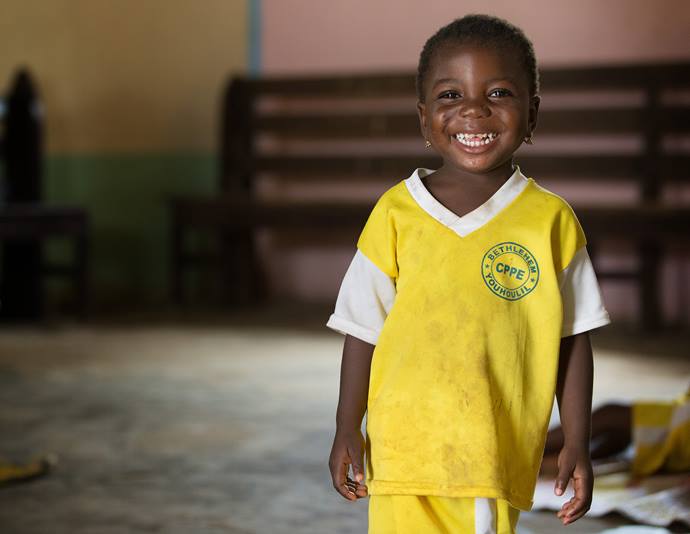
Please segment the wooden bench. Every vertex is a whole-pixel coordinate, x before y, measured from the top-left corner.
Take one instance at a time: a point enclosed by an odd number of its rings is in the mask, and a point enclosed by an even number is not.
[[[354,189],[375,177],[389,186],[404,178],[416,167],[438,168],[439,161],[431,152],[410,148],[423,145],[415,112],[414,75],[408,74],[286,78],[233,79],[226,91],[222,118],[220,194],[213,198],[176,198],[171,202],[172,232],[172,295],[177,302],[185,301],[185,272],[207,263],[219,268],[226,282],[226,295],[244,303],[264,294],[254,240],[256,228],[351,228],[354,240],[376,198],[354,204],[333,198],[311,202],[268,198],[259,193],[261,180],[268,176],[273,183],[308,182],[318,189],[340,181]],[[670,203],[664,198],[666,187],[690,183],[690,159],[687,150],[668,151],[668,135],[687,134],[690,129],[690,63],[673,64],[554,69],[543,69],[541,81],[542,107],[535,137],[536,145],[518,152],[517,161],[526,173],[542,182],[587,183],[598,180],[634,188],[636,199],[626,204],[615,202],[573,203],[590,240],[590,252],[596,259],[600,245],[610,239],[624,239],[635,244],[640,263],[634,269],[599,270],[599,277],[637,281],[643,322],[649,329],[660,326],[659,270],[666,239],[687,239],[690,208]],[[197,232],[209,232],[219,236],[220,252],[214,258],[189,252],[188,235]],[[607,146],[623,140],[623,149]]]

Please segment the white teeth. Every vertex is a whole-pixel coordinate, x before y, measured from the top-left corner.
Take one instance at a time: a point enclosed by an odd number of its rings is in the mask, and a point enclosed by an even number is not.
[[[489,144],[499,135],[497,133],[489,132],[490,133],[471,134],[461,133],[455,134],[456,140],[465,145],[471,147],[476,147]]]

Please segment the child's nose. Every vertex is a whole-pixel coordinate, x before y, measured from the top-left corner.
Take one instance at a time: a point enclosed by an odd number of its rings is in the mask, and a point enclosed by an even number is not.
[[[490,115],[490,111],[484,99],[480,97],[472,98],[466,97],[459,109],[460,115],[465,118],[483,118]]]

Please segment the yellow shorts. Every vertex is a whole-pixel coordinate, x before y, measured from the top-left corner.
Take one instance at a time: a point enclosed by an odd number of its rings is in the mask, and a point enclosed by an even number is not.
[[[390,495],[375,495],[370,497],[369,506],[369,534],[515,534],[520,511],[514,508],[505,500],[424,496]]]

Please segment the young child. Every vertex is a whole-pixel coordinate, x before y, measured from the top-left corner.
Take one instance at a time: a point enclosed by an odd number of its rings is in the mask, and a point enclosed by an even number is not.
[[[557,513],[565,525],[579,519],[589,508],[593,483],[589,449],[592,378],[592,355],[587,331],[609,323],[578,221],[566,202],[525,177],[513,162],[513,155],[523,142],[531,143],[539,106],[537,65],[531,43],[517,27],[491,16],[471,15],[450,23],[427,41],[420,56],[417,79],[418,113],[425,142],[444,159],[438,171],[419,169],[386,192],[376,204],[358,241],[358,250],[346,274],[328,326],[345,334],[336,432],[329,462],[334,488],[350,501],[369,495],[369,531],[375,534],[441,532],[465,533],[514,532],[520,510],[530,510],[554,396],[558,399],[565,440],[560,456],[556,492],[559,496],[572,478],[576,495]],[[366,441],[359,429],[367,411]],[[363,460],[365,449],[367,461],[365,484]]]

